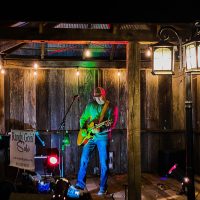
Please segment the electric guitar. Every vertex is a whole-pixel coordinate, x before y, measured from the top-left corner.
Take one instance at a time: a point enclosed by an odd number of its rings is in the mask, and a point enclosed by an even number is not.
[[[97,129],[101,127],[106,124],[109,126],[110,124],[111,126],[112,120],[108,120],[104,121],[98,124],[96,124],[93,122],[92,122],[88,124],[86,129],[80,129],[79,134],[78,132],[77,143],[78,146],[87,144],[89,140],[93,138],[95,134],[96,133],[92,133],[93,128],[94,129]],[[81,133],[86,132],[86,136],[81,135],[83,134]]]

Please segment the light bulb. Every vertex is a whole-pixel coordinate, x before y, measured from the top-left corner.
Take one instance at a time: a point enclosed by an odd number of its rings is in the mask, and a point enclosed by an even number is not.
[[[77,69],[76,75],[79,76],[80,74],[80,73]]]
[[[33,72],[34,76],[37,76],[37,71],[35,71]]]
[[[5,69],[2,68],[1,71],[2,74],[5,74]]]
[[[91,55],[91,51],[88,49],[86,49],[85,52],[85,57],[90,57]]]
[[[146,53],[145,53],[147,57],[150,57],[151,55],[151,51],[149,47],[146,51]]]
[[[38,68],[38,64],[36,63],[34,63],[34,69],[37,69]]]
[[[119,70],[117,74],[119,77],[121,74]]]

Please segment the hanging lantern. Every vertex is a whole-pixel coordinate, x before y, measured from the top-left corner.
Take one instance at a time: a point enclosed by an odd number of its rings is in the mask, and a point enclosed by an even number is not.
[[[196,73],[200,73],[200,41],[195,40],[187,42],[182,46],[184,46],[185,60],[185,64],[186,70],[187,72],[191,72],[195,74]]]
[[[171,43],[162,40],[162,41],[153,45],[152,46],[152,55],[153,67],[152,74],[156,75],[163,74],[174,74],[174,45]]]

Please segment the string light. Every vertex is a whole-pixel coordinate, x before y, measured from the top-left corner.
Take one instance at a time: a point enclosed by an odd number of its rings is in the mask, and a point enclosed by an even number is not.
[[[5,69],[3,68],[1,68],[1,74],[5,74]]]
[[[38,68],[38,64],[36,63],[34,63],[34,69],[37,70]]]
[[[148,57],[150,57],[152,53],[151,48],[149,46],[146,50],[145,55]]]
[[[79,70],[78,69],[77,67],[76,75],[79,76],[80,74]]]
[[[33,75],[35,76],[33,77],[36,77],[38,73],[37,71],[39,66],[38,63],[35,62],[33,65],[34,69]]]
[[[33,73],[33,74],[36,78],[37,75],[37,73],[36,69]]]
[[[118,76],[119,78],[121,74],[119,70],[118,70],[117,74]]]
[[[88,49],[86,49],[84,53],[86,58],[91,57],[91,51]]]

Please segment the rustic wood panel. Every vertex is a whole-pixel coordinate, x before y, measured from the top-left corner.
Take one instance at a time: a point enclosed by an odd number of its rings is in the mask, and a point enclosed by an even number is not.
[[[120,148],[121,146],[120,153],[120,173],[126,173],[127,171],[128,160],[127,155],[127,131],[126,129],[124,130],[118,130],[118,131],[120,135]]]
[[[3,132],[5,132],[5,111],[4,96],[4,75],[1,74],[0,77],[0,130],[1,134]]]
[[[146,172],[150,171],[149,162],[149,155],[148,157],[149,153],[148,142],[149,137],[148,136],[148,132],[144,132],[144,134],[142,131],[141,136],[141,168],[142,172]]]
[[[65,105],[64,109],[65,111],[64,115],[69,111],[66,117],[65,126],[66,129],[69,130],[78,130],[79,126],[79,119],[78,102],[78,97],[73,103],[72,105],[73,97],[74,95],[78,94],[78,77],[76,74],[76,69],[66,69],[65,72]],[[71,109],[70,107],[71,104]]]
[[[195,133],[197,134],[194,134],[194,161],[195,173],[199,175],[200,175],[200,135],[199,133]]]
[[[140,73],[140,85],[141,101],[140,99],[141,103],[141,108],[140,106],[141,114],[141,128],[143,131],[146,127],[146,104],[145,106],[146,100],[146,70],[141,70]]]
[[[172,76],[172,98],[173,102],[172,104],[173,110],[172,115],[173,121],[172,128],[176,130],[183,130],[185,127],[185,80],[183,72],[179,72],[181,71],[176,67],[175,68],[175,74],[176,75]]]
[[[24,71],[20,69],[12,69],[9,74],[10,78],[10,119],[10,129],[24,129]]]
[[[64,88],[64,83],[65,85],[64,76],[65,75],[64,70],[50,70],[49,73],[49,95],[48,100],[49,98],[50,121],[51,122],[50,126],[50,130],[58,130],[64,116],[64,93],[65,95]]]
[[[146,116],[144,116],[146,121],[146,128],[149,129],[156,129],[158,128],[159,120],[159,109],[158,104],[159,106],[158,95],[158,76],[156,76],[152,75],[150,70],[147,70],[146,73],[146,92],[143,106],[147,107],[146,108]]]
[[[160,149],[159,144],[160,137],[159,139],[159,134],[154,134],[156,133],[152,134],[151,133],[149,134],[148,135],[148,144],[146,154],[147,152],[148,158],[148,167],[151,172],[157,172],[158,168],[158,159],[159,147]]]
[[[36,118],[37,124],[36,126],[38,130],[50,130],[50,126],[49,111],[49,98],[48,100],[49,94],[49,84],[48,77],[49,79],[48,73],[49,75],[49,70],[40,70],[42,69],[38,70],[37,84],[36,89],[36,105],[37,103]]]
[[[37,80],[35,76],[34,78],[33,71],[34,70],[31,70],[27,69],[29,70],[24,70],[24,129],[35,129],[36,127],[36,80]]]
[[[118,128],[124,129],[127,128],[127,89],[126,84],[127,86],[126,81],[126,71],[124,68],[123,70],[119,70],[120,74],[119,81],[119,116],[117,124],[118,124]]]
[[[7,69],[7,72],[4,79],[4,95],[5,105],[4,103],[5,107],[5,127],[6,131],[9,131],[10,129],[10,76],[9,76],[11,69]]]
[[[160,140],[160,145],[159,149],[163,150],[172,149],[180,150],[185,149],[185,137],[184,132],[160,132],[160,136],[159,134]]]
[[[192,103],[193,103],[192,107],[193,117],[192,115],[193,119],[192,117],[193,123],[193,128],[194,130],[198,130],[197,119],[197,114],[198,116],[197,110],[198,110],[197,106],[198,108],[197,95],[198,91],[197,90],[197,79],[198,75],[193,75],[192,78],[191,82],[192,98]]]
[[[78,173],[79,165],[80,161],[80,157],[78,155],[78,149],[80,148],[82,151],[82,147],[78,147],[77,144],[77,139],[78,131],[69,131],[70,145],[65,148],[64,158],[65,162],[64,161],[65,176],[69,177],[74,176]]]
[[[82,113],[85,107],[89,101],[93,100],[92,95],[93,91],[95,87],[95,70],[89,69],[82,69],[81,71],[80,69],[80,74],[79,78],[78,87],[80,96],[79,107],[80,114]]]
[[[121,159],[121,145],[122,141],[121,140],[122,138],[119,132],[117,134],[115,130],[113,130],[112,135],[112,140],[111,140],[109,148],[109,152],[113,152],[113,169],[110,169],[110,172],[113,173],[120,173]],[[113,135],[115,135],[114,137]]]
[[[107,94],[106,95],[107,99],[111,102],[110,103],[118,107],[119,109],[119,89],[120,79],[118,75],[118,70],[116,69],[109,69],[111,70],[104,69],[103,72],[102,77],[103,75],[103,81],[102,86],[106,91]],[[115,128],[119,128],[120,123],[119,122],[119,118]]]
[[[162,75],[164,76],[159,76],[158,81],[159,79],[158,86],[158,91],[159,113],[159,128],[162,129],[171,129],[172,127],[172,90],[172,80],[171,75]]]
[[[196,127],[197,131],[200,131],[200,108],[199,104],[200,100],[200,76],[197,76],[197,88],[196,92],[197,94],[196,101],[198,105],[197,107],[196,105]]]

